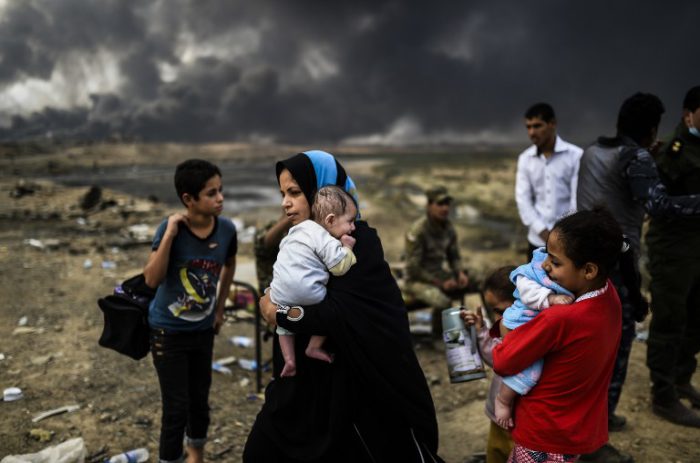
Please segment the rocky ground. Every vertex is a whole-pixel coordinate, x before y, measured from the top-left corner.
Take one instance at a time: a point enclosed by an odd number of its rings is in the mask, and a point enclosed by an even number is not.
[[[197,154],[211,159],[267,162],[297,151],[292,147],[251,148],[243,145],[177,146],[110,145],[62,148],[48,153],[45,147],[14,148],[0,152],[0,328],[0,388],[20,387],[24,398],[0,404],[0,456],[37,451],[73,437],[83,437],[90,461],[100,461],[111,454],[142,446],[156,454],[159,429],[159,390],[150,357],[137,362],[96,345],[103,323],[96,299],[111,292],[115,283],[140,271],[148,253],[149,234],[173,206],[110,188],[88,197],[89,187],[68,187],[51,181],[51,176],[79,167],[103,168],[144,163],[174,166],[177,161]],[[510,153],[479,151],[460,157],[453,152],[428,154],[385,151],[381,160],[358,150],[344,152],[344,163],[359,185],[364,217],[381,232],[389,261],[399,262],[406,225],[422,213],[421,184],[445,183],[459,201],[455,216],[463,257],[475,278],[505,263],[519,263],[522,231],[518,229],[512,195],[514,164]],[[626,430],[609,436],[613,444],[635,456],[637,462],[694,462],[700,460],[699,431],[676,426],[657,419],[650,411],[644,342],[635,342],[626,386],[618,412],[630,421]],[[441,429],[441,455],[449,462],[463,463],[472,454],[483,450],[488,422],[482,411],[488,380],[450,385],[441,344],[418,340],[417,352],[433,393]],[[243,444],[262,402],[255,388],[255,374],[233,363],[230,374],[215,373],[211,394],[212,420],[208,460],[239,462]],[[215,358],[253,359],[253,349],[232,345],[230,337],[253,335],[253,323],[245,312],[233,312],[216,343]],[[237,278],[252,279],[252,249],[250,243],[241,243]],[[240,214],[238,218],[248,226],[276,216],[275,208],[267,207]],[[33,422],[36,414],[68,405],[78,405],[79,409]],[[478,305],[478,297],[469,297],[467,305]],[[268,342],[263,347],[268,357]]]

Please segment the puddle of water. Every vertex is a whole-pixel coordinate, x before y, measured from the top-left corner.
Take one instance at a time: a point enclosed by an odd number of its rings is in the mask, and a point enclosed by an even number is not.
[[[51,180],[70,186],[84,186],[97,185],[142,197],[156,197],[160,201],[173,206],[180,204],[174,190],[173,181],[173,168],[164,166],[140,165],[136,166],[115,167],[107,169],[76,171],[69,174],[52,176]],[[235,163],[219,164],[224,184],[225,208],[229,213],[236,214],[262,206],[275,206],[279,204],[279,194],[273,166],[268,162],[264,164],[245,164]]]

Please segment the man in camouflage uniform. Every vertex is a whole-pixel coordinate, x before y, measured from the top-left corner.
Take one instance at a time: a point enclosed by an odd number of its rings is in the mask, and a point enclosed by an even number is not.
[[[617,135],[613,137],[601,137],[593,144],[584,150],[580,164],[577,197],[577,210],[587,210],[599,205],[607,207],[616,218],[624,232],[629,247],[611,277],[620,297],[622,305],[622,335],[608,392],[609,431],[619,431],[625,424],[625,418],[615,413],[625,379],[632,342],[635,336],[635,321],[642,321],[647,313],[647,306],[640,293],[639,258],[641,251],[641,230],[645,215],[655,216],[683,216],[700,214],[700,197],[670,196],[660,179],[653,159],[649,149],[655,141],[659,122],[664,111],[663,105],[656,95],[637,93],[626,100],[620,108],[617,124]],[[632,462],[632,457],[607,444],[593,454],[581,456],[581,461],[609,461]]]
[[[672,422],[685,426],[700,427],[700,415],[680,402],[680,398],[688,399],[694,408],[700,408],[700,392],[691,385],[691,379],[697,367],[696,355],[700,352],[700,217],[683,220],[677,217],[652,217],[647,236],[653,312],[648,340],[647,361],[652,382],[652,406],[656,414]],[[700,85],[688,90],[684,100],[682,120],[658,154],[656,161],[660,175],[670,194],[679,195],[693,195],[700,199],[700,89]]]
[[[448,217],[453,198],[448,194],[446,187],[438,186],[425,191],[428,202],[426,215],[413,223],[406,235],[406,280],[404,290],[408,296],[426,304],[433,308],[433,334],[440,334],[440,311],[452,306],[452,299],[460,299],[466,291],[469,280],[462,268],[456,232]]]

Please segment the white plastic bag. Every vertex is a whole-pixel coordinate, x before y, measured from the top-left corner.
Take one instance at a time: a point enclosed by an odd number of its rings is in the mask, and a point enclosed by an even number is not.
[[[86,449],[82,438],[74,438],[57,445],[46,448],[37,453],[18,455],[9,455],[0,460],[0,463],[84,463],[86,455]]]

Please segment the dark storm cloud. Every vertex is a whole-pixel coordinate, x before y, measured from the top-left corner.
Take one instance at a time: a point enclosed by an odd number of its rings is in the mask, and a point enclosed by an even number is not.
[[[683,92],[700,81],[695,35],[700,3],[688,0],[657,6],[652,2],[565,2],[553,0],[537,2],[369,1],[210,1],[36,0],[9,2],[0,21],[0,91],[27,79],[49,80],[54,72],[72,72],[67,60],[107,54],[116,60],[120,85],[92,93],[87,104],[67,107],[48,102],[45,108],[30,114],[5,114],[10,124],[0,130],[0,138],[12,139],[46,135],[92,138],[116,136],[147,140],[197,141],[266,139],[284,142],[329,142],[389,131],[398,120],[409,119],[426,134],[471,134],[487,131],[503,135],[495,143],[521,136],[521,115],[529,104],[542,100],[551,102],[557,111],[562,135],[583,143],[602,133],[613,133],[616,111],[623,99],[638,90],[656,93],[668,104],[667,125],[676,121]],[[70,80],[77,92],[85,88],[91,76],[76,71]],[[198,56],[185,60],[182,51],[184,42]],[[175,70],[169,78],[160,72],[164,65]]]

